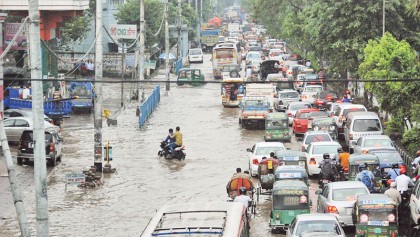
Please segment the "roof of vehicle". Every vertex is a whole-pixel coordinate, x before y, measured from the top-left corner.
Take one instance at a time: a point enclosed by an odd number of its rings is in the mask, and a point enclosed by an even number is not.
[[[337,234],[337,233],[325,231],[318,231],[318,230],[315,232],[307,232],[301,233],[300,237],[326,237],[341,236]]]
[[[278,92],[281,93],[287,93],[294,92],[299,93],[295,90],[293,89],[284,89]]]
[[[379,159],[376,155],[370,154],[352,154],[351,156],[350,154],[349,160],[350,164],[370,163],[375,163],[375,164],[379,163]]]
[[[361,139],[366,140],[372,140],[383,139],[387,139],[391,140],[389,136],[387,135],[367,135],[369,136],[365,136],[361,137]],[[380,149],[382,149],[381,147]]]
[[[355,108],[365,108],[365,106],[361,104],[344,103],[338,103],[340,104],[339,107],[346,108],[352,107]]]
[[[299,101],[293,101],[295,102],[290,102],[289,105],[304,104],[309,104],[309,105],[312,103]]]
[[[287,114],[286,114],[283,112],[272,112],[274,113],[269,113],[267,116],[267,120],[278,119],[286,119],[288,118]]]
[[[279,142],[259,142],[254,145],[257,147],[285,147],[283,143]]]
[[[373,112],[350,112],[347,117],[350,119],[352,119],[354,117],[358,117],[362,119],[368,119],[373,117],[377,118],[379,117],[377,113]]]
[[[306,169],[304,167],[296,165],[282,165],[284,166],[279,166],[276,168],[276,172],[279,171],[302,171],[306,173]]]
[[[337,221],[337,217],[335,215],[327,213],[312,213],[308,214],[301,214],[296,217],[299,221],[310,221],[317,220],[315,221],[332,220]]]
[[[363,188],[367,187],[362,182],[358,181],[341,181],[337,182],[332,182],[327,184],[333,189],[342,189],[355,188],[359,188],[359,187]]]
[[[325,146],[325,145],[329,146],[333,145],[338,146],[342,147],[341,146],[338,142],[332,141],[321,141],[317,142],[313,142],[311,143],[313,147],[314,146]]]
[[[223,81],[221,81],[225,83],[232,82],[242,82],[245,80],[242,78],[223,78]]]
[[[273,190],[280,190],[284,189],[291,190],[289,189],[298,190],[306,190],[310,189],[308,187],[303,181],[299,180],[290,180],[284,179],[286,180],[279,180],[274,182],[273,186]]]
[[[282,151],[278,151],[277,150],[276,155],[279,159],[279,157],[293,157],[291,156],[295,157],[297,156],[300,157],[305,157],[305,153],[301,151],[293,150],[284,150]]]
[[[319,87],[323,88],[323,86],[321,85],[306,85],[305,88],[310,88],[315,87],[319,88]]]
[[[316,135],[321,134],[325,134],[329,135],[329,132],[327,131],[307,131],[306,133],[305,131],[304,138],[305,136]]]
[[[303,109],[300,109],[299,108],[298,113],[308,113],[316,111],[320,111],[316,108],[307,108]]]
[[[363,195],[358,195],[357,200],[357,204],[360,205],[368,205],[387,204],[395,204],[395,203],[392,198],[384,194],[361,194]]]

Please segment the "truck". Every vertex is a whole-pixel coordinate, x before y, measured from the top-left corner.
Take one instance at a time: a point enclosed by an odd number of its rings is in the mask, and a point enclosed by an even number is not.
[[[240,24],[238,23],[228,23],[228,31],[231,32],[239,32],[241,31]]]
[[[215,46],[219,43],[219,30],[211,29],[212,30],[208,29],[209,30],[205,30],[201,31],[200,38],[202,49],[210,51]]]
[[[275,97],[277,94],[276,86],[274,86],[270,84],[251,83],[246,85],[245,94],[245,96],[255,96],[266,97],[270,107],[270,111],[274,111],[274,101]]]
[[[70,96],[76,98],[72,100],[72,104],[73,110],[82,110],[86,111],[90,113],[92,110],[94,106],[94,90],[93,85],[91,82],[77,81],[71,81],[69,85],[69,90]]]
[[[63,122],[63,117],[71,115],[72,110],[72,98],[63,98],[57,99],[53,98],[49,98],[44,101],[44,114],[53,119],[55,125],[59,125]],[[7,87],[4,93],[4,105],[5,109],[32,109],[32,99],[22,99],[22,88],[16,87]]]
[[[240,108],[239,122],[242,128],[251,128],[264,129],[265,125],[265,121],[270,111],[270,105],[266,96],[244,96],[239,106]]]

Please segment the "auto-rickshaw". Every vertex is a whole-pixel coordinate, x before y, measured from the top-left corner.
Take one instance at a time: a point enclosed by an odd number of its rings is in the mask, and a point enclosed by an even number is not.
[[[374,192],[382,192],[384,191],[384,187],[382,183],[382,176],[380,170],[380,165],[379,160],[377,156],[372,154],[352,154],[349,158],[349,170],[347,174],[346,173],[344,174],[347,180],[352,181],[354,181],[357,175],[360,171],[359,170],[359,164],[365,163],[367,165],[367,169],[371,171],[374,174],[375,178],[375,183],[372,190],[369,191]]]
[[[304,152],[293,150],[284,150],[280,151],[277,151],[275,155],[279,161],[279,166],[283,166],[296,165],[300,166],[306,169],[307,169],[306,161],[306,157]]]
[[[243,173],[237,173],[233,175],[231,179],[228,183],[226,187],[227,192],[229,197],[233,200],[238,194],[239,196],[239,189],[244,186],[247,190],[247,194],[251,197],[249,198],[253,199],[253,195],[255,191],[255,187],[253,183],[249,174]]]
[[[245,91],[244,82],[242,78],[224,78],[221,85],[221,93],[222,103],[224,107],[239,107],[239,105],[241,101],[244,96]]]
[[[271,158],[266,158],[261,161],[258,165],[258,175],[260,183],[256,189],[257,193],[257,201],[259,201],[259,195],[267,194],[271,194],[270,190],[274,189],[273,188],[273,185],[275,181],[275,171],[279,164],[278,160],[270,157]],[[262,189],[267,190],[266,192],[263,192]]]
[[[266,119],[265,124],[265,129],[264,140],[267,141],[279,141],[290,142],[291,140],[291,135],[289,132],[288,120],[288,116],[284,113],[280,112],[276,112],[272,113],[269,113]]]
[[[359,237],[369,236],[378,237],[391,237],[398,236],[398,210],[397,205],[391,198],[384,194],[364,194],[358,196],[352,213],[353,221],[355,225],[356,229],[356,236]]]
[[[279,230],[286,230],[293,220],[297,215],[302,214],[310,213],[310,207],[309,190],[307,185],[303,181],[297,180],[281,180],[275,182],[272,193],[272,209],[270,215],[270,220],[269,224],[272,232]]]
[[[296,180],[300,180],[309,185],[308,179],[308,175],[305,168],[300,166],[294,165],[289,165],[287,166],[280,166],[276,168],[275,173],[275,179],[276,181],[281,180],[291,180],[289,179]]]
[[[308,119],[308,131],[324,131],[328,132],[333,140],[337,140],[338,138],[338,129],[333,117],[316,117]]]
[[[205,80],[204,75],[201,70],[202,69],[188,68],[182,68],[178,71],[177,84],[178,85],[190,84],[193,85],[202,85]]]

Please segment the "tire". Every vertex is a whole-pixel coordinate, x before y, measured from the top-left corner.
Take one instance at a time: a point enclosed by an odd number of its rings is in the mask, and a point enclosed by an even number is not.
[[[55,156],[53,157],[51,157],[48,162],[48,165],[52,167],[55,167],[57,163],[57,160]]]
[[[233,71],[229,72],[229,76],[232,78],[238,78],[239,76],[239,72],[236,70],[231,70]]]
[[[17,159],[17,163],[18,165],[22,165],[22,163],[23,159],[18,157]]]

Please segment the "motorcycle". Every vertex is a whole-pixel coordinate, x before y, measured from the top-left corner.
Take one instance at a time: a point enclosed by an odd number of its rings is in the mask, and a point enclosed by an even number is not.
[[[174,151],[174,153],[172,154],[169,148],[168,144],[163,141],[160,143],[161,150],[159,150],[158,154],[160,157],[164,157],[166,159],[172,159],[185,160],[185,158],[186,154],[184,152],[185,148],[184,146],[175,148]]]

